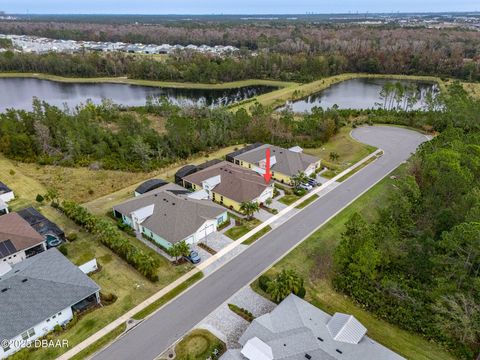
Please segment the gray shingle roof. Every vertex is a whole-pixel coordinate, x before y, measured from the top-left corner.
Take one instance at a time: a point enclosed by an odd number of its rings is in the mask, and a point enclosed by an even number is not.
[[[237,159],[258,165],[260,161],[265,159],[265,150],[270,147],[270,155],[276,157],[276,163],[270,167],[272,171],[281,173],[288,176],[292,176],[298,174],[298,172],[305,171],[309,165],[318,162],[320,159],[311,155],[291,151],[287,149],[272,145],[266,144],[234,157]]]
[[[309,354],[314,360],[333,360],[337,359],[352,360],[404,360],[401,356],[386,348],[366,336],[362,337],[358,344],[354,344],[337,341],[332,337],[327,327],[328,322],[333,317],[294,295],[290,295],[271,312],[254,320],[242,336],[239,341],[243,346],[250,338],[257,337],[271,347],[275,360],[305,360],[305,354]],[[236,355],[229,354],[226,359],[234,359]]]
[[[62,310],[77,303],[100,290],[99,286],[66,258],[57,249],[50,249],[12,266],[12,270],[0,278],[0,290],[7,289],[6,291],[0,291],[0,339],[11,339]]]
[[[147,228],[171,243],[179,242],[183,240],[194,233],[208,220],[214,219],[225,212],[226,209],[208,200],[198,200],[176,195],[170,191],[162,190],[163,188],[139,196],[114,207],[114,209],[120,213],[129,217],[132,212],[150,205],[154,205],[154,213],[144,221],[141,225]]]
[[[219,163],[185,177],[184,180],[202,187],[202,182],[210,178],[220,175],[222,181],[212,190],[216,193],[224,196],[240,203],[253,200],[259,197],[269,185],[266,184],[263,177],[254,171],[225,161]]]

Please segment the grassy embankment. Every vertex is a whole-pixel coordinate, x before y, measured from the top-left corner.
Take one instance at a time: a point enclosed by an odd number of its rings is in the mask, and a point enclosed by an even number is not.
[[[441,89],[444,90],[445,86],[443,81],[439,77],[423,76],[395,75],[353,73],[343,74],[325,78],[319,80],[304,84],[291,85],[265,94],[260,95],[247,102],[240,103],[239,105],[230,107],[234,110],[241,108],[249,109],[255,102],[258,102],[265,106],[270,106],[274,108],[280,107],[288,101],[293,101],[301,99],[318,92],[324,90],[332,85],[340,82],[357,78],[374,78],[398,80],[423,81],[434,82],[438,83]]]
[[[38,73],[26,73],[14,72],[10,73],[0,73],[0,78],[32,78],[67,83],[105,83],[124,84],[157,87],[179,88],[212,90],[230,89],[251,86],[264,86],[281,87],[281,88],[294,86],[299,84],[293,82],[288,82],[272,80],[252,79],[229,82],[221,83],[198,83],[184,82],[158,81],[134,79],[126,77],[106,77],[88,78],[66,77],[48,74]]]
[[[8,184],[14,191],[18,198],[10,203],[13,210],[17,210],[33,204],[45,215],[64,229],[67,234],[74,232],[78,234],[78,239],[66,245],[68,252],[68,257],[74,264],[79,265],[94,258],[96,258],[101,267],[101,271],[92,275],[92,279],[100,285],[103,293],[114,293],[118,298],[115,303],[84,314],[75,326],[59,335],[58,339],[68,339],[70,346],[74,346],[89,336],[120,316],[176,279],[189,270],[191,266],[187,264],[180,266],[173,266],[165,259],[152,251],[142,243],[132,238],[128,238],[136,243],[134,244],[153,255],[160,263],[158,274],[160,279],[156,284],[149,281],[108,249],[102,245],[92,236],[81,229],[62,214],[48,205],[41,205],[35,202],[36,194],[46,194],[47,187],[29,175],[28,169],[18,166],[13,162],[0,156],[0,180]],[[52,359],[69,349],[53,348],[46,348],[28,353],[29,359]]]
[[[307,291],[306,300],[330,314],[337,312],[352,314],[367,327],[369,336],[377,341],[411,360],[453,360],[453,356],[446,352],[438,345],[426,340],[420,336],[403,330],[383,320],[376,317],[356,304],[349,298],[335,291],[331,285],[332,271],[332,258],[335,248],[341,239],[341,234],[344,230],[344,225],[353,213],[358,212],[368,220],[373,220],[377,217],[378,211],[385,202],[394,185],[394,180],[387,177],[367,192],[297,247],[268,271],[267,275],[272,276],[286,268],[294,269],[304,278]],[[258,287],[258,281],[251,285],[256,291],[264,295]]]

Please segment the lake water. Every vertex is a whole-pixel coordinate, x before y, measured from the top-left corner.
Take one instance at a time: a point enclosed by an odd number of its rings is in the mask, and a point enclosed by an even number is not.
[[[158,97],[163,96],[168,98],[172,103],[180,105],[200,105],[213,106],[226,105],[275,90],[275,87],[263,86],[251,86],[233,89],[212,90],[164,88],[121,84],[100,83],[94,84],[72,83],[66,83],[28,78],[0,78],[0,113],[10,108],[29,110],[32,108],[32,99],[36,97],[53,105],[60,106],[66,104],[71,108],[90,100],[98,105],[104,99],[110,99],[115,103],[125,106],[144,106],[148,96]]]
[[[295,112],[309,112],[314,107],[321,107],[325,109],[333,107],[336,103],[340,109],[357,109],[359,110],[383,107],[384,101],[381,96],[381,91],[385,84],[399,82],[394,80],[361,78],[358,78],[345,81],[335,84],[320,92],[312,95],[307,98],[289,103],[288,106]],[[433,83],[406,81],[399,81],[403,85],[415,85],[417,92],[416,102],[413,104],[412,109],[426,109],[425,97],[428,92],[432,91],[434,96],[439,92],[438,85]],[[382,103],[381,107],[378,103]]]

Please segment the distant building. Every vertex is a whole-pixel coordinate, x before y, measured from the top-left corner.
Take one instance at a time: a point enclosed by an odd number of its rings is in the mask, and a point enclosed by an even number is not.
[[[352,315],[335,313],[332,317],[318,308],[292,294],[283,301],[270,313],[256,318],[241,337],[239,341],[243,349],[230,349],[219,359],[224,360],[324,360],[405,360],[404,358],[366,336],[367,329]]]

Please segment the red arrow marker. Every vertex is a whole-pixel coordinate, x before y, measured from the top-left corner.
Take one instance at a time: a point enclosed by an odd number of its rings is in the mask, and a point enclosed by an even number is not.
[[[270,171],[270,148],[267,148],[266,151],[266,161],[265,170],[265,174],[263,175],[266,183],[268,184],[269,183],[272,176],[271,172]]]

